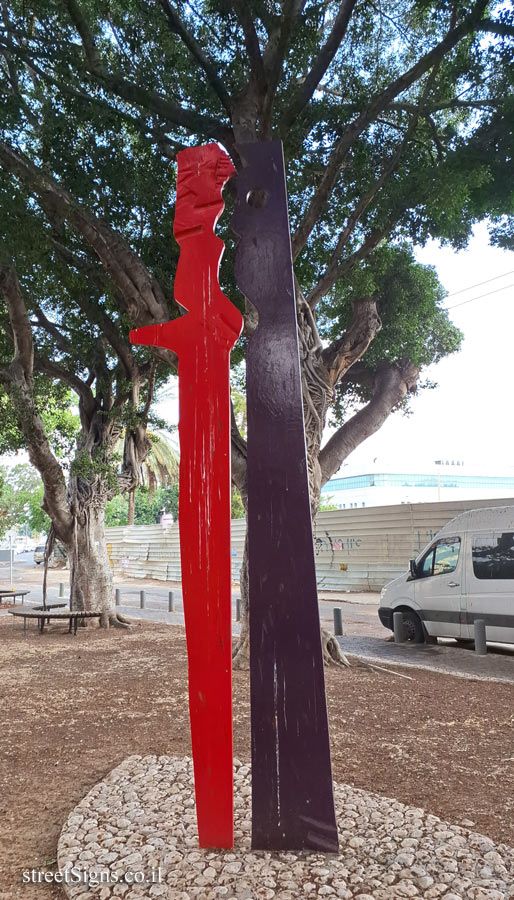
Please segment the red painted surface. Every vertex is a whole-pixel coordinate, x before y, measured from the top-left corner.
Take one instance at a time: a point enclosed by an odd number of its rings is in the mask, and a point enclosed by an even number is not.
[[[177,194],[174,231],[181,250],[175,281],[175,298],[189,312],[178,320],[131,331],[131,342],[172,348],[179,356],[179,430],[181,447],[179,524],[185,620],[189,666],[189,698],[200,847],[233,847],[233,774],[231,665],[230,469],[229,355],[242,329],[242,316],[221,291],[217,277],[224,244],[213,232],[223,208],[222,187],[235,171],[228,157],[216,144],[184,150],[178,154]]]

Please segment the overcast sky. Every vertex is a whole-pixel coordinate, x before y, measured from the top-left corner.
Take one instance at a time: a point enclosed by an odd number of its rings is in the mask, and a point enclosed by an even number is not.
[[[466,465],[485,472],[514,471],[514,431],[512,407],[514,320],[514,253],[489,247],[486,225],[478,225],[467,250],[456,253],[452,248],[441,248],[434,241],[415,253],[420,262],[435,265],[442,283],[449,293],[445,303],[453,321],[464,333],[462,350],[422,373],[439,384],[435,390],[422,391],[411,403],[413,414],[407,418],[400,415],[392,415],[378,433],[367,440],[350,457],[343,474],[350,474],[350,468],[365,471],[371,461],[376,458],[375,466],[401,471],[404,466],[419,468],[420,462],[424,468],[438,458],[465,460]]]
[[[448,295],[445,303],[454,322],[464,333],[462,350],[423,372],[423,377],[437,382],[437,389],[421,391],[411,402],[412,416],[392,415],[380,430],[355,450],[340,473],[345,475],[369,471],[371,466],[377,471],[434,471],[434,461],[441,458],[463,460],[467,469],[486,474],[514,474],[514,430],[512,408],[512,386],[514,379],[514,253],[489,247],[487,228],[482,224],[476,227],[468,248],[460,253],[432,242],[415,252],[419,261],[435,266]],[[158,414],[177,422],[177,404],[172,399],[158,405]]]

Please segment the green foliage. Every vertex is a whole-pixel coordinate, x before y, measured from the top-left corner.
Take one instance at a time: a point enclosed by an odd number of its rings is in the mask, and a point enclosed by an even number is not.
[[[331,502],[334,498],[330,495],[322,494],[321,497],[318,509],[321,511],[336,510],[340,508],[336,503]]]
[[[176,522],[178,518],[178,483],[171,488],[159,488],[151,494],[147,486],[139,486],[135,492],[135,508],[134,525],[147,525],[159,523],[162,511],[172,513]],[[128,525],[128,498],[118,495],[106,504],[106,526]]]
[[[236,519],[245,518],[245,512],[241,497],[239,492],[234,488],[232,488],[231,499],[231,518]]]
[[[91,482],[98,478],[105,484],[109,491],[115,490],[117,486],[117,474],[121,460],[121,455],[111,452],[106,454],[104,447],[101,446],[90,454],[83,450],[78,452],[71,464],[70,469],[70,474],[75,477],[84,479]]]
[[[127,496],[117,495],[107,502],[105,510],[105,522],[107,527],[116,526],[123,526],[128,524],[128,501]]]
[[[50,522],[48,517],[41,508],[43,497],[43,486],[38,473],[30,464],[19,464],[9,469],[5,468],[0,474],[0,538],[7,530],[14,529],[25,532],[25,526],[30,535],[48,531]]]
[[[382,323],[382,328],[365,355],[366,364],[373,367],[383,360],[393,361],[404,358],[410,359],[416,366],[427,366],[458,350],[463,335],[450,321],[448,313],[442,306],[445,294],[434,268],[416,262],[411,247],[405,244],[383,245],[333,291],[331,297],[321,302],[322,335],[334,341],[349,325],[352,302],[364,296],[375,296],[378,301],[377,307]]]
[[[179,487],[177,482],[168,488],[157,488],[152,495],[146,486],[139,486],[135,492],[135,508],[134,525],[140,525],[155,524],[159,522],[162,511],[172,514],[176,523],[179,517]],[[128,524],[128,498],[118,495],[106,504],[106,526],[123,526]],[[233,488],[231,498],[231,518],[244,518],[245,514],[240,494]]]
[[[75,401],[72,393],[65,384],[39,376],[35,380],[35,398],[43,420],[47,436],[54,452],[59,459],[66,461],[74,450],[79,427],[79,419],[75,411]],[[0,389],[0,454],[16,452],[25,448],[26,444],[24,437],[19,428],[11,398],[1,386]]]

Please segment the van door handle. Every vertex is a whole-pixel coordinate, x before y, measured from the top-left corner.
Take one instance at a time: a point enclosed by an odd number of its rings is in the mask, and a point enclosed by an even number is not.
[[[460,586],[460,583],[452,581],[448,582],[447,585],[451,587],[455,587]]]

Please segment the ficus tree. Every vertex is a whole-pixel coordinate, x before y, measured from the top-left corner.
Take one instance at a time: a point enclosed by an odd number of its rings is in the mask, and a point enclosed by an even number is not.
[[[337,471],[344,459],[420,386],[422,368],[458,348],[460,337],[442,306],[443,293],[433,271],[416,263],[412,248],[433,236],[458,248],[465,245],[475,221],[489,218],[492,240],[507,247],[512,239],[513,200],[511,187],[514,19],[512,9],[502,2],[401,0],[389,5],[361,0],[250,0],[123,0],[3,0],[0,21],[0,88],[4,101],[0,154],[4,193],[39,223],[47,238],[48,264],[65,257],[73,278],[94,275],[105,286],[116,327],[166,321],[183,313],[173,300],[171,287],[176,254],[170,234],[176,152],[183,147],[215,139],[239,167],[238,143],[282,138],[285,148],[312,510],[315,515],[322,485]],[[240,366],[257,322],[255,311],[237,294],[231,273],[233,245],[226,215],[218,226],[228,250],[221,271],[224,289],[244,311],[245,332],[233,360]],[[246,446],[233,417],[233,480],[246,502]],[[23,282],[32,274],[11,241],[9,252]],[[321,447],[327,416],[335,412],[339,428]],[[173,368],[174,354],[155,349],[153,358]],[[244,621],[237,660],[246,658],[246,631]],[[247,576],[243,569],[243,614]]]
[[[66,546],[70,561],[71,608],[101,611],[103,624],[123,623],[114,606],[112,579],[104,532],[105,504],[120,491],[130,491],[139,482],[141,464],[150,448],[146,430],[155,387],[161,376],[158,363],[135,352],[128,341],[127,328],[112,311],[108,294],[95,279],[69,277],[69,260],[47,259],[47,238],[44,228],[38,233],[34,229],[35,219],[28,218],[25,231],[16,229],[16,254],[26,278],[19,280],[13,265],[0,263],[0,285],[5,301],[2,336],[0,343],[0,383],[15,421],[12,428],[3,434],[3,449],[12,450],[24,445],[43,482],[42,507],[51,521],[51,539],[55,536]],[[125,435],[120,454],[115,453],[121,432]],[[65,408],[70,403],[78,408],[78,417]],[[14,496],[19,500],[23,494],[14,483]],[[4,247],[9,247],[10,238],[7,229]]]

